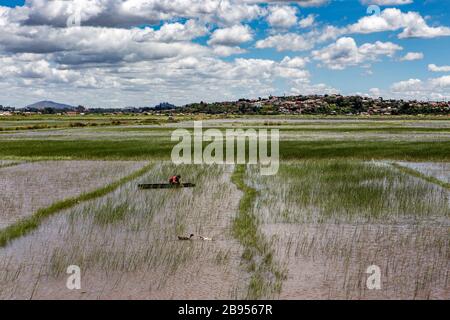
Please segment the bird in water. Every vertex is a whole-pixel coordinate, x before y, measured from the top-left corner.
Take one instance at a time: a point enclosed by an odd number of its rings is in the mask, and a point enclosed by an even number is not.
[[[201,236],[199,236],[200,239],[204,241],[211,241],[212,239],[212,238]]]
[[[191,240],[194,235],[195,234],[190,234],[190,236],[188,237],[182,236],[178,236],[178,240]]]

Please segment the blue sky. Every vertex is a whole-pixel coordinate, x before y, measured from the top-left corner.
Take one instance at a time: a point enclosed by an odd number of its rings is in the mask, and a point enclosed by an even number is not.
[[[149,106],[166,100],[180,105],[196,101],[218,101],[275,94],[356,94],[389,98],[432,100],[450,100],[450,18],[450,1],[425,0],[299,0],[295,1],[233,0],[181,0],[177,2],[161,0],[137,1],[90,0],[38,1],[0,0],[0,90],[5,93],[0,99],[0,104],[20,107],[39,100],[50,100],[98,107]],[[371,4],[378,12],[370,14],[366,11]]]

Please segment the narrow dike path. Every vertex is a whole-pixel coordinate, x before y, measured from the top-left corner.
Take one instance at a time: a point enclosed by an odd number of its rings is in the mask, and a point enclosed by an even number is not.
[[[436,178],[431,176],[426,175],[418,171],[401,165],[397,163],[391,163],[392,166],[400,171],[401,171],[412,176],[419,178],[431,183],[438,185],[442,187],[450,190],[450,183],[447,183]]]
[[[251,275],[248,287],[247,298],[251,299],[272,298],[277,296],[281,291],[282,283],[286,278],[286,273],[274,259],[274,254],[270,243],[261,231],[260,226],[261,222],[254,213],[253,208],[257,195],[257,190],[246,185],[244,180],[246,171],[246,165],[236,165],[235,170],[231,178],[232,181],[243,194],[239,204],[239,211],[234,220],[232,226],[232,234],[240,243],[244,248],[242,259],[248,271]]]

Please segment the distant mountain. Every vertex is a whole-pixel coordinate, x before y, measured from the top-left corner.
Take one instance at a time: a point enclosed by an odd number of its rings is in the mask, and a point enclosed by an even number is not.
[[[24,108],[29,109],[31,109],[42,110],[50,108],[56,110],[70,110],[75,108],[75,107],[70,105],[58,103],[51,101],[41,101],[27,106]]]

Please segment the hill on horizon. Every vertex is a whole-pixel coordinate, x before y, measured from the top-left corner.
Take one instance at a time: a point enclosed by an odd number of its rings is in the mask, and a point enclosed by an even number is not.
[[[47,108],[51,108],[57,110],[63,110],[74,109],[75,107],[70,105],[58,103],[57,102],[44,100],[45,101],[40,101],[33,104],[28,105],[24,108],[28,109],[32,109],[43,110]]]

